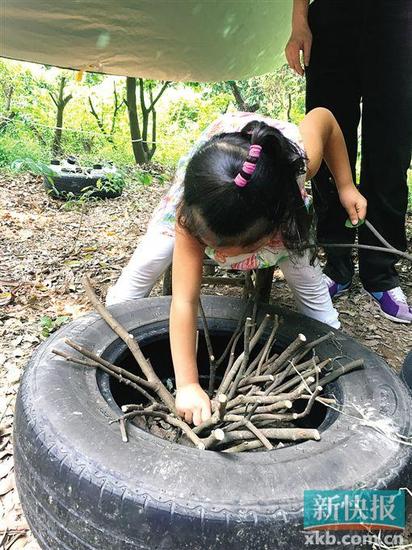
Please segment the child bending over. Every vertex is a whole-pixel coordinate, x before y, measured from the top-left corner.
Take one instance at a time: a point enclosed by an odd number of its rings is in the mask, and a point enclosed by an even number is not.
[[[326,108],[316,108],[307,114],[299,126],[279,121],[254,113],[231,113],[222,116],[208,127],[188,155],[179,161],[174,183],[155,211],[145,235],[115,285],[108,290],[107,305],[147,296],[158,278],[173,261],[173,291],[170,318],[170,341],[176,380],[176,409],[188,423],[198,425],[211,415],[211,404],[208,396],[199,383],[195,349],[198,307],[204,254],[214,259],[220,266],[231,269],[246,270],[278,265],[293,293],[299,312],[339,329],[338,314],[333,306],[319,264],[310,262],[310,252],[303,247],[310,242],[311,227],[309,211],[310,199],[305,190],[304,182],[315,176],[324,158],[334,178],[341,202],[353,224],[366,216],[366,201],[354,184],[343,135],[333,115]]]

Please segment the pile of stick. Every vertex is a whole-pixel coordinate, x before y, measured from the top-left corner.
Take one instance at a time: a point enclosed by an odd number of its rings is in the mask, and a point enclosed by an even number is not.
[[[204,312],[200,302],[200,310],[209,358],[210,371],[208,392],[212,402],[212,417],[198,426],[192,428],[177,415],[174,398],[153,370],[149,359],[145,358],[136,340],[113,317],[96,296],[87,277],[85,283],[86,292],[95,309],[127,345],[140,367],[143,376],[138,376],[106,361],[89,350],[68,339],[64,342],[84,357],[74,356],[55,348],[54,353],[75,364],[101,369],[138,392],[144,398],[145,404],[131,404],[123,407],[125,414],[118,419],[123,440],[127,442],[127,422],[133,420],[158,435],[162,434],[173,441],[203,449],[211,449],[226,452],[272,449],[287,442],[313,439],[319,441],[320,435],[317,429],[299,427],[299,421],[308,415],[316,401],[326,406],[335,400],[320,396],[324,386],[342,375],[362,366],[364,361],[359,360],[336,366],[331,358],[321,359],[316,354],[316,346],[333,336],[332,332],[312,342],[308,342],[303,334],[299,334],[291,344],[279,354],[274,351],[279,320],[276,316],[267,315],[257,324],[257,305],[254,304],[251,316],[246,316],[252,304],[248,302],[235,330],[221,357],[216,360]],[[298,413],[297,401],[305,403],[302,411]]]

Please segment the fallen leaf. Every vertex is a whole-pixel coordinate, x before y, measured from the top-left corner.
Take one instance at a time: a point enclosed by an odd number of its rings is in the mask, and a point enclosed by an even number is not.
[[[8,476],[0,481],[0,496],[2,496],[6,494],[10,491],[14,489],[15,486],[14,475],[15,474],[11,473]]]
[[[12,293],[10,292],[3,292],[1,293],[0,294],[0,306],[4,306],[8,304],[12,301],[13,297]]]
[[[0,479],[6,477],[13,468],[13,460],[10,456],[9,458],[3,461],[0,465]]]
[[[12,545],[8,546],[8,550],[22,550],[27,548],[27,544],[28,540],[26,536],[22,533],[15,541]]]

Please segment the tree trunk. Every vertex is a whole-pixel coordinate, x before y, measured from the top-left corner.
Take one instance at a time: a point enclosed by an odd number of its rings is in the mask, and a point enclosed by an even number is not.
[[[64,97],[64,90],[66,83],[66,77],[62,76],[60,79],[59,93],[56,98],[52,91],[48,91],[55,105],[57,110],[56,116],[55,133],[52,146],[52,152],[54,156],[59,156],[61,153],[62,129],[63,127],[63,116],[65,107],[72,98],[72,94],[67,95],[69,96]]]
[[[251,105],[249,105],[243,98],[239,87],[235,81],[227,81],[230,87],[234,96],[237,108],[241,111],[250,112],[255,112],[260,108],[258,103]]]
[[[242,97],[240,90],[237,84],[233,81],[229,81],[229,85],[232,91],[233,95],[234,96],[237,108],[241,111],[245,111],[247,110],[247,106],[245,102]]]
[[[53,156],[59,156],[61,152],[61,140],[62,136],[63,116],[64,107],[60,102],[57,106],[56,126],[54,138],[52,146],[52,150]]]
[[[291,116],[292,102],[292,98],[290,93],[288,93],[288,99],[287,114],[287,118],[288,122],[291,122]]]
[[[126,103],[128,112],[130,132],[134,157],[137,164],[143,164],[148,161],[143,146],[137,111],[136,98],[136,77],[127,77],[126,82],[127,103]]]

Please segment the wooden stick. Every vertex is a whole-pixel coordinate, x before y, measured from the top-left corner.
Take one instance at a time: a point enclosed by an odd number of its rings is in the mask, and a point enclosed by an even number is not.
[[[273,449],[273,445],[270,442],[260,430],[249,420],[244,417],[237,415],[229,414],[224,417],[225,422],[235,422],[239,427],[243,425],[251,431],[262,443],[269,450]]]
[[[336,335],[331,331],[325,335],[313,341],[306,344],[301,351],[294,359],[294,363],[299,363],[304,356],[318,345],[332,338],[332,337]]]
[[[199,425],[194,427],[193,430],[196,435],[207,429],[219,423],[222,419],[225,413],[227,405],[227,396],[224,394],[219,394],[217,397],[217,404],[215,400],[212,400],[212,409],[215,402],[216,403],[216,407],[211,417]]]
[[[302,440],[320,440],[320,435],[318,429],[302,428],[264,428],[259,431],[268,439],[276,439],[293,441]],[[249,431],[243,430],[233,430],[225,433],[225,437],[224,444],[236,441],[241,441],[256,438],[255,434]]]
[[[241,443],[228,448],[221,451],[222,452],[228,453],[241,452],[252,450],[263,446],[261,441],[257,440],[253,440],[249,441],[245,441]]]
[[[242,405],[251,403],[266,404],[281,404],[277,408],[290,408],[288,404],[290,401],[289,399],[290,393],[286,394],[272,395],[252,395],[248,396],[240,395],[236,396],[236,397],[227,403],[227,410],[232,409],[238,405]]]
[[[119,422],[121,418],[125,419],[129,419],[135,416],[147,416],[158,417],[164,420],[173,426],[181,429],[194,444],[197,448],[201,449],[205,449],[205,446],[201,439],[196,435],[187,423],[182,420],[164,412],[160,411],[149,410],[136,410],[125,414],[117,419]]]
[[[222,380],[222,381],[217,391],[219,393],[226,393],[229,386],[237,372],[237,371],[243,360],[244,352],[242,352],[239,356],[234,362],[231,368]],[[270,317],[271,316],[267,314],[261,323],[258,329],[251,340],[249,346],[249,352],[252,352],[262,335],[266,327],[266,325]]]
[[[294,418],[294,420],[302,418],[308,415],[310,412],[315,401],[319,394],[323,389],[323,387],[321,386],[317,386],[315,390],[310,397],[306,406],[304,410],[300,413],[295,413],[293,414]]]
[[[322,369],[333,361],[329,358],[316,365],[311,369],[301,372],[299,371],[296,375],[286,382],[281,385],[282,386],[275,387],[271,389],[275,395],[279,394],[283,394],[287,390],[288,390],[300,382],[301,380],[314,375],[316,373],[316,369]]]
[[[335,404],[337,403],[336,399],[332,398],[318,397],[316,397],[315,401],[325,405],[331,404]],[[300,399],[304,399],[307,400],[311,398],[311,395],[306,395],[304,394],[300,396]]]
[[[143,395],[147,399],[151,402],[155,402],[154,396],[152,396],[142,388],[135,382],[130,378],[121,373],[116,372],[115,370],[107,367],[99,363],[95,363],[71,356],[65,352],[53,348],[52,353],[53,353],[64,358],[69,362],[79,365],[100,369],[109,374],[113,376],[120,382],[131,387]],[[81,346],[76,345],[76,349]],[[73,344],[76,343],[69,341]],[[119,369],[122,371],[124,369]]]
[[[227,404],[228,400],[227,396],[224,394],[219,394],[217,397],[217,416],[218,414],[220,420],[222,420],[225,414]]]
[[[261,375],[259,376],[250,376],[241,380],[239,384],[239,388],[243,386],[262,383],[260,382],[274,381],[275,377],[272,375]]]
[[[266,360],[271,348],[277,332],[279,325],[279,320],[277,315],[276,314],[274,321],[271,333],[268,339],[264,348],[264,351],[260,360],[257,367],[257,373],[258,377],[261,373],[261,371],[262,367]]]
[[[285,400],[285,401],[267,405],[258,406],[255,410],[253,414],[262,413],[270,413],[275,410],[286,409],[290,409],[293,405],[290,400]],[[250,411],[247,410],[247,406],[238,408],[237,406],[229,411],[235,414],[245,414]],[[279,403],[284,406],[280,406]]]
[[[242,331],[242,329],[245,319],[247,312],[252,301],[252,298],[249,298],[246,303],[239,318],[238,323],[235,330],[232,335],[223,353],[216,362],[218,368],[223,362],[230,350],[232,349],[234,341]]]
[[[136,375],[129,371],[117,366],[102,358],[87,348],[80,345],[66,337],[63,341],[69,346],[94,362],[122,376],[131,380],[137,384],[141,385],[151,390],[154,390],[154,385],[150,382]],[[57,350],[51,350],[56,354],[65,357],[65,354],[61,353]],[[85,366],[93,366],[95,365],[88,364],[85,360]],[[77,361],[80,361],[80,359],[73,358]]]
[[[243,330],[237,334],[235,339],[233,340],[230,352],[228,364],[224,373],[222,380],[223,381],[230,371],[232,367],[235,360],[235,350],[239,340],[243,332]],[[217,391],[219,392],[219,388]]]
[[[128,442],[128,437],[126,427],[126,422],[124,418],[120,418],[119,422],[120,430],[123,442]]]
[[[85,276],[83,282],[86,294],[93,306],[100,315],[112,329],[126,344],[130,350],[148,381],[152,383],[154,391],[158,394],[159,398],[166,404],[171,411],[176,412],[174,398],[163,384],[143,355],[138,343],[130,333],[118,322],[98,299],[87,276]]]
[[[296,338],[279,356],[272,364],[271,367],[265,370],[265,374],[273,374],[289,359],[306,343],[306,338],[303,334],[299,334]]]
[[[359,368],[363,368],[364,364],[364,359],[359,359],[361,360],[356,360],[334,369],[332,372],[323,377],[319,380],[319,384],[324,387],[331,382],[335,380],[339,377],[352,371]]]
[[[213,448],[216,444],[223,442],[224,442],[225,437],[225,433],[222,429],[218,428],[214,430],[213,430],[209,436],[201,439],[205,447],[205,449],[209,449]]]
[[[244,336],[244,350],[242,362],[228,393],[228,400],[232,399],[236,392],[239,383],[241,379],[249,361],[250,351],[250,337],[253,326],[252,319],[250,318],[246,318]]]
[[[214,388],[216,365],[214,353],[209,330],[206,317],[203,306],[201,301],[201,297],[199,297],[199,309],[201,316],[204,332],[205,339],[208,353],[209,361],[209,382],[208,391],[209,397],[212,397]]]
[[[265,355],[269,352],[273,343],[274,336],[276,332],[278,325],[278,317],[279,316],[275,315],[273,328],[268,340],[262,348],[255,359],[251,362],[249,366],[245,372],[245,377],[250,376],[253,372],[256,366],[262,361],[262,364],[265,364],[266,359]],[[277,358],[277,353],[276,356]]]
[[[155,402],[148,406],[144,406],[143,404],[130,404],[122,405],[121,409],[124,413],[136,410],[160,410],[164,412],[170,412],[166,405],[162,403]]]

